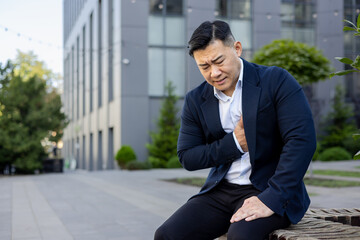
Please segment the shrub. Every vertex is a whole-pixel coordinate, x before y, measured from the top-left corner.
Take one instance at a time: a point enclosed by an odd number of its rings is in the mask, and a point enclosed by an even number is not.
[[[287,39],[282,39],[278,40],[275,40],[259,49],[257,51],[254,55],[253,62],[258,64],[270,66],[277,66],[286,69],[302,86],[315,82],[327,79],[332,69],[330,66],[330,61],[325,57],[321,51],[314,47]]]
[[[115,157],[116,161],[117,159],[118,164],[121,168],[125,168],[127,163],[131,162],[132,161],[136,160],[136,158],[137,158],[135,153],[131,146],[125,145],[120,148]]]
[[[145,144],[149,152],[149,160],[154,168],[165,168],[167,162],[172,156],[176,155],[177,149],[177,143],[179,132],[180,124],[180,120],[177,115],[179,110],[177,106],[178,97],[174,94],[175,88],[170,81],[166,86],[166,95],[163,100],[159,118],[157,122],[157,132],[150,132],[151,143]]]
[[[320,142],[322,147],[326,149],[334,147],[341,147],[345,149],[352,154],[355,154],[359,146],[359,144],[355,142],[352,136],[357,130],[357,128],[354,119],[353,121],[354,112],[351,106],[345,102],[345,92],[344,88],[340,85],[336,86],[336,90],[332,105],[332,109],[327,115],[322,122],[322,134],[319,135]]]
[[[313,156],[312,161],[315,161],[319,159],[319,153],[321,150],[321,146],[319,142],[317,143],[317,147],[315,151]]]
[[[319,155],[319,160],[324,161],[330,161],[335,160],[333,161],[340,160],[348,160],[352,159],[352,157],[350,153],[343,148],[341,147],[333,147],[326,149],[321,153]]]
[[[151,156],[149,158],[149,162],[150,162],[153,168],[165,168],[166,166],[166,161],[162,159]]]
[[[182,168],[182,166],[177,156],[173,156],[173,157],[169,159],[170,160],[166,163],[166,167],[169,168]]]
[[[126,169],[131,170],[139,170],[150,169],[152,167],[150,162],[146,161],[146,162],[135,161],[131,161],[126,164]]]

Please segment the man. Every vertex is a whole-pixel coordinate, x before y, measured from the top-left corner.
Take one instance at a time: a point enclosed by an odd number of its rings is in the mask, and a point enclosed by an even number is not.
[[[277,67],[267,67],[250,63],[241,58],[242,49],[241,42],[235,41],[227,23],[220,21],[202,23],[194,32],[189,42],[189,54],[193,56],[200,71],[206,81],[187,94],[182,112],[180,132],[178,142],[178,156],[184,168],[190,171],[212,167],[206,182],[199,193],[193,197],[170,217],[155,233],[155,239],[214,239],[228,232],[228,239],[266,239],[271,232],[277,229],[286,227],[301,220],[309,205],[310,201],[302,180],[316,148],[315,132],[311,111],[301,88],[294,78],[286,71]]]

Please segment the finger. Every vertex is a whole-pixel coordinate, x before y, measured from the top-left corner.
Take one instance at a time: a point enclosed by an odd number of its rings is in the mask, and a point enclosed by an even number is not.
[[[256,214],[250,216],[246,218],[245,217],[245,221],[250,221],[254,220],[258,218]]]
[[[239,213],[239,211],[235,213],[230,220],[231,223],[235,222],[235,220],[236,222],[238,218],[239,219],[241,214],[243,213]]]
[[[249,215],[247,214],[243,214],[239,215],[234,215],[230,221],[231,223],[238,222],[249,217]]]
[[[231,223],[240,221],[252,215],[252,213],[250,212],[246,212],[242,210],[241,211],[241,207],[232,217],[230,221]]]

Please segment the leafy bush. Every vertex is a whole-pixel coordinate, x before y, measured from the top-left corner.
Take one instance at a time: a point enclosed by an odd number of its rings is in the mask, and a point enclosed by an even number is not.
[[[317,147],[313,156],[312,160],[314,161],[318,160],[319,156],[319,152],[321,151],[321,147],[320,143],[317,143]]]
[[[134,151],[131,146],[125,145],[120,148],[115,157],[116,161],[117,159],[118,164],[121,168],[125,168],[127,163],[128,163],[137,159],[136,155]]]
[[[262,47],[255,54],[253,60],[254,63],[270,66],[277,66],[286,69],[301,85],[305,85],[311,83],[327,79],[331,71],[330,62],[323,54],[322,52],[314,47],[309,46],[303,43],[295,42],[293,40],[285,39],[275,40],[269,44]]]
[[[170,160],[166,163],[166,167],[169,168],[182,168],[182,166],[177,156],[173,156],[173,157],[169,159]]]
[[[326,149],[321,153],[319,155],[319,160],[324,161],[330,161],[335,160],[333,161],[340,160],[348,160],[352,159],[352,157],[350,153],[343,148],[341,147],[334,147]]]
[[[150,162],[146,161],[146,162],[135,161],[131,161],[126,164],[126,169],[131,170],[139,170],[150,169],[152,166]]]
[[[349,104],[345,103],[345,91],[341,85],[337,85],[335,90],[335,94],[332,105],[332,109],[324,118],[321,125],[322,134],[319,134],[319,137],[322,148],[327,149],[333,147],[341,147],[345,149],[352,154],[356,153],[359,147],[359,143],[355,142],[352,136],[357,130],[355,122],[353,118],[354,114],[353,109]]]
[[[151,164],[153,168],[164,168],[166,167],[166,163],[167,163],[165,160],[151,156],[150,155],[149,159],[148,159]]]

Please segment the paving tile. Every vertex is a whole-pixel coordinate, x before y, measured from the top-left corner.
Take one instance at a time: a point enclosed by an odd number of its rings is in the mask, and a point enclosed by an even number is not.
[[[0,198],[0,239],[31,240],[35,239],[58,240],[70,239],[83,240],[120,240],[145,240],[152,239],[155,231],[175,210],[187,201],[189,197],[198,192],[199,188],[167,182],[160,180],[181,177],[207,177],[208,170],[189,172],[179,169],[172,170],[128,171],[117,170],[90,172],[83,171],[67,172],[63,174],[48,174],[22,177],[0,178],[0,190],[3,194]],[[309,192],[316,192],[316,196],[311,197],[311,206],[324,208],[331,207],[358,207],[358,199],[360,199],[360,188],[353,188],[331,189],[312,187],[308,187]],[[335,169],[341,167],[341,169],[352,169],[360,164],[356,162],[334,163],[314,163],[314,169]]]

